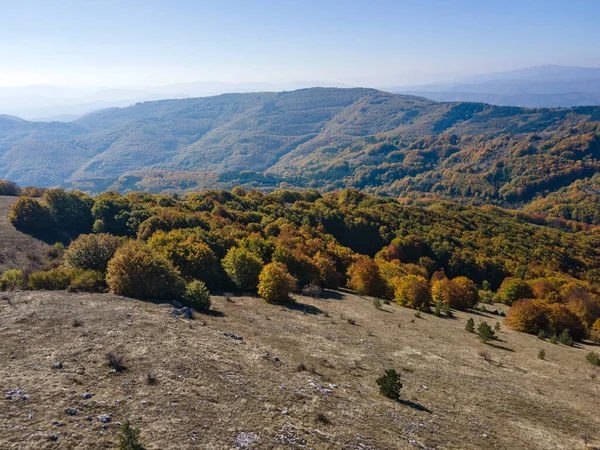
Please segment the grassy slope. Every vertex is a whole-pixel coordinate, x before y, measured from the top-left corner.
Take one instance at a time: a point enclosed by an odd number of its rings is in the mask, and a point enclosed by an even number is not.
[[[167,315],[170,307],[103,294],[69,294],[62,292],[17,292],[0,302],[0,391],[21,387],[30,395],[29,400],[4,401],[0,424],[0,448],[113,448],[118,430],[114,425],[103,428],[96,416],[107,413],[121,423],[127,418],[142,429],[142,438],[148,449],[236,448],[236,438],[252,432],[259,438],[250,448],[390,449],[395,448],[473,448],[520,449],[583,448],[582,433],[589,432],[593,443],[599,444],[600,382],[590,376],[597,373],[584,359],[589,347],[569,348],[540,341],[534,337],[502,329],[496,347],[483,345],[463,329],[468,317],[493,323],[496,317],[458,313],[456,319],[414,316],[413,311],[392,305],[376,310],[368,299],[341,293],[326,299],[297,298],[304,306],[294,309],[267,304],[258,298],[234,297],[232,302],[216,296],[213,308],[220,313],[199,317],[194,321],[177,320]],[[404,370],[404,405],[380,397],[374,380],[388,367]],[[110,373],[104,356],[111,350],[124,356],[128,370],[122,374]],[[490,365],[477,354],[482,350],[489,351],[494,361]],[[156,386],[145,383],[148,371],[159,377]],[[300,362],[322,375],[296,370]],[[69,406],[82,408],[75,417],[64,413]],[[240,342],[223,335],[229,331],[244,337]],[[546,349],[547,361],[537,359],[538,349]],[[317,413],[323,413],[331,423],[325,424],[316,419]],[[41,435],[58,434],[57,444]],[[87,391],[95,394],[89,401],[80,397]],[[83,321],[82,327],[72,327],[74,318]],[[52,366],[59,360],[65,365],[60,371]],[[312,382],[333,392],[321,392]],[[53,425],[53,420],[66,424],[61,427]]]
[[[43,266],[47,259],[47,255],[48,245],[26,234],[17,231],[9,222],[8,217],[10,206],[16,199],[15,197],[0,196],[0,273],[5,270],[9,269],[34,270]]]

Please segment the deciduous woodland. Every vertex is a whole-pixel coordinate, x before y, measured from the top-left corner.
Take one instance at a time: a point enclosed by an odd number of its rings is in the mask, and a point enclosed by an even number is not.
[[[95,197],[59,189],[46,189],[40,199],[21,195],[12,206],[9,218],[16,228],[54,244],[55,259],[47,271],[29,273],[10,271],[2,275],[2,288],[57,289],[111,292],[137,298],[176,300],[200,310],[210,308],[209,290],[255,292],[269,302],[293,302],[293,293],[345,287],[383,301],[393,301],[423,313],[472,309],[495,300],[511,306],[504,323],[512,329],[541,336],[580,340],[600,337],[600,234],[579,226],[553,228],[536,217],[491,206],[478,207],[437,201],[411,206],[392,199],[373,196],[351,189],[322,194],[314,190],[296,191],[282,190],[266,193],[238,187],[232,190],[215,190],[183,195],[158,195],[141,192],[126,193],[106,192]]]

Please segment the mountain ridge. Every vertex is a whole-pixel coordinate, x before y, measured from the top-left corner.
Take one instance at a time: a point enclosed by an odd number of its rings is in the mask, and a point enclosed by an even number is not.
[[[398,196],[434,193],[467,201],[475,199],[503,205],[516,205],[565,186],[578,179],[588,177],[600,170],[598,129],[594,121],[600,121],[600,107],[554,108],[549,109],[494,106],[480,103],[458,102],[439,103],[421,97],[395,94],[368,88],[310,88],[294,91],[233,94],[187,99],[161,100],[94,112],[70,123],[53,122],[47,123],[0,119],[0,177],[24,185],[59,186],[97,193],[107,189],[132,190],[190,190],[239,184],[258,188],[285,186],[326,190],[353,187],[377,194]]]

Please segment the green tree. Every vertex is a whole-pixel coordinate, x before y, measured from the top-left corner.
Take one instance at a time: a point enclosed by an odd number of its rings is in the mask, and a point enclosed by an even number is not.
[[[482,322],[478,325],[477,329],[477,333],[478,337],[482,342],[486,343],[490,341],[491,340],[495,339],[495,334],[493,330],[490,325],[486,322]]]
[[[77,236],[83,233],[88,233],[92,230],[93,220],[91,209],[94,203],[94,199],[79,191],[68,192],[63,189],[58,188],[56,189],[49,189],[43,194],[43,199],[60,230],[66,233],[70,236]]]
[[[294,277],[288,273],[287,268],[282,263],[274,262],[265,266],[260,273],[258,285],[258,294],[270,303],[281,303],[288,302],[290,298],[289,294],[295,289],[296,281]]]
[[[184,292],[185,285],[179,274],[170,261],[159,254],[143,242],[131,240],[119,248],[109,263],[107,269],[106,281],[111,291],[116,294],[136,298],[168,299],[166,300],[181,299]]]
[[[109,234],[85,235],[79,236],[76,240],[71,243],[64,256],[65,266],[73,268],[79,268],[101,272],[106,272],[108,263],[113,257],[118,248],[123,243],[123,239]]]
[[[510,306],[518,300],[532,298],[533,294],[529,285],[523,280],[519,278],[506,278],[503,282],[498,291],[496,296],[497,300]]]
[[[245,249],[237,247],[232,247],[227,253],[222,262],[222,266],[229,277],[238,288],[248,290],[255,290],[257,286],[259,274],[263,268],[263,263],[257,255]]]
[[[119,450],[144,450],[143,446],[140,442],[140,431],[132,426],[129,420],[126,420],[124,424],[121,427],[119,434]]]
[[[197,311],[201,312],[205,312],[209,310],[211,305],[211,298],[210,293],[204,282],[195,280],[187,285],[185,293],[182,300],[183,303]]]
[[[465,330],[471,333],[474,333],[475,331],[474,321],[473,318],[469,318],[465,327]]]
[[[47,206],[40,203],[39,201],[29,197],[20,197],[12,204],[9,215],[9,219],[15,228],[23,232],[39,236],[45,236],[52,235],[55,231],[56,224]]]
[[[402,389],[403,385],[401,381],[401,375],[394,369],[387,369],[384,375],[376,380],[380,393],[386,397],[397,401],[400,397],[400,390]]]

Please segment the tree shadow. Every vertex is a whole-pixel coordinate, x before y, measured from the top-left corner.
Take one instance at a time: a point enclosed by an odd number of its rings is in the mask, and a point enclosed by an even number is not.
[[[412,401],[400,399],[399,398],[398,403],[420,411],[425,412],[432,415],[432,411],[424,406],[418,403]]]
[[[321,297],[323,299],[328,299],[341,300],[344,298],[343,297],[340,292],[332,290],[323,290]]]
[[[299,311],[305,314],[318,315],[323,314],[322,310],[315,306],[298,302],[290,302],[286,303],[283,303],[279,305],[288,309]]]
[[[199,311],[201,312],[195,311],[199,314],[214,317],[221,318],[226,316],[224,312],[217,310],[213,310],[211,309],[207,311]]]
[[[494,348],[511,352],[514,352],[514,350],[508,347],[507,347],[489,342],[486,344]]]

